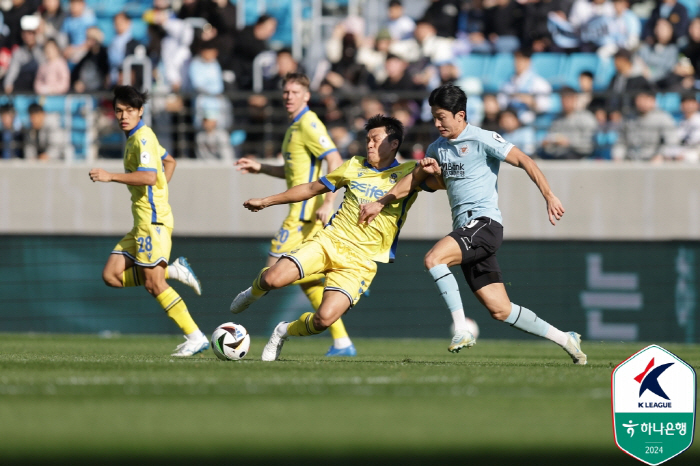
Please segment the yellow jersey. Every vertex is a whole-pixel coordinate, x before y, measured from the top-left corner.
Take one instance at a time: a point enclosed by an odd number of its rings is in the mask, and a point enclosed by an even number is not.
[[[332,192],[342,187],[346,188],[344,199],[340,207],[320,235],[330,235],[348,243],[366,257],[378,262],[393,262],[395,256],[400,230],[406,220],[408,211],[416,199],[418,190],[413,191],[406,197],[386,206],[370,224],[358,224],[360,205],[376,201],[385,195],[397,181],[412,171],[418,162],[411,161],[400,164],[395,160],[389,167],[378,170],[371,166],[364,157],[355,156],[326,176],[319,179]]]
[[[321,172],[321,162],[329,154],[337,149],[327,132],[325,126],[314,112],[305,107],[293,120],[286,132],[281,146],[285,164],[285,176],[288,189],[298,185],[315,181],[319,179]],[[325,196],[317,196],[307,201],[290,204],[288,217],[302,221],[310,221],[315,220],[315,212],[322,204]]]
[[[124,167],[126,174],[138,171],[152,171],[156,173],[157,179],[155,186],[136,186],[126,185],[131,194],[132,208],[132,213],[134,220],[134,226],[149,224],[157,224],[173,228],[173,218],[168,199],[168,185],[165,175],[162,159],[168,155],[166,150],[160,145],[152,129],[140,121],[137,126],[129,132],[124,153]]]

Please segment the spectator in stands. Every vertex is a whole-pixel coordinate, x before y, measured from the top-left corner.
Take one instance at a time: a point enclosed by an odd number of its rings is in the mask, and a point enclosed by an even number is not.
[[[420,57],[426,59],[429,64],[438,64],[450,61],[454,58],[453,49],[453,45],[454,39],[450,37],[443,37],[438,34],[434,25],[426,21],[421,20],[417,24],[414,34],[420,48]]]
[[[189,77],[192,88],[198,95],[195,100],[195,125],[200,127],[205,113],[215,117],[223,128],[229,128],[232,122],[230,117],[231,113],[230,103],[222,94],[224,90],[224,84],[221,66],[218,61],[218,48],[215,40],[202,43],[199,53],[191,61],[189,67]]]
[[[30,124],[29,128],[25,129],[23,138],[24,146],[24,158],[28,160],[55,160],[64,159],[69,146],[66,142],[65,132],[60,127],[60,114],[51,115],[55,118],[49,118],[41,105],[34,103],[29,106],[28,111],[30,120]]]
[[[357,58],[358,50],[357,43],[359,36],[347,30],[343,35],[340,42],[341,46],[341,52],[337,60],[332,61],[330,70],[326,75],[325,80],[333,86],[336,90],[341,89],[345,92],[363,92],[367,90],[368,86],[374,84],[373,78],[363,65],[357,62]],[[333,32],[337,34],[338,28]]]
[[[635,91],[651,88],[650,83],[642,75],[642,67],[633,65],[633,57],[632,53],[625,49],[621,49],[614,55],[614,64],[616,69],[616,73],[613,77],[608,88],[608,98],[606,106],[608,111],[613,113],[612,118],[618,121],[621,113],[629,113],[632,107],[631,100],[631,94]]]
[[[700,159],[700,106],[694,93],[687,93],[682,96],[681,105],[681,109],[683,116],[678,128],[678,137],[680,144],[676,149],[669,150],[666,154],[666,158],[681,161],[697,163]]]
[[[39,8],[39,12],[42,20],[42,26],[41,26],[44,37],[49,38],[53,38],[60,46],[65,47],[67,44],[67,37],[61,31],[63,23],[67,15],[63,9],[60,0],[43,0],[42,4]]]
[[[41,46],[37,45],[37,31],[40,20],[38,16],[31,15],[23,17],[21,21],[23,45],[14,51],[3,83],[5,92],[8,94],[15,92],[33,92],[33,84],[39,67],[44,61],[44,54]]]
[[[616,143],[619,137],[619,131],[621,124],[619,121],[613,121],[606,110],[604,106],[592,107],[592,109],[597,123],[597,127],[594,136],[594,152],[591,158],[599,160],[610,160],[612,157],[612,149]]]
[[[443,37],[454,38],[457,32],[457,25],[460,1],[458,0],[432,0],[430,4],[424,13],[421,21],[425,21],[431,23],[435,28],[439,36]]]
[[[664,90],[676,87],[680,82],[682,78],[674,73],[674,68],[677,62],[679,51],[678,46],[671,42],[673,33],[673,28],[670,22],[660,17],[656,22],[653,37],[651,42],[642,43],[638,51],[638,55],[646,66],[645,74],[648,80],[654,84],[658,89]]]
[[[357,56],[357,62],[365,67],[372,76],[370,79],[376,82],[383,82],[386,78],[386,74],[385,63],[393,40],[390,35],[388,30],[384,29],[379,32],[372,42],[369,38],[363,42],[358,49]]]
[[[521,46],[536,52],[543,52],[549,49],[552,44],[552,38],[548,26],[548,13],[559,12],[565,17],[573,2],[569,0],[531,0],[524,4],[525,14],[523,30],[521,40]]]
[[[224,70],[230,70],[235,41],[235,37],[237,32],[237,19],[236,6],[232,4],[229,0],[211,0],[207,14],[207,18],[213,29],[212,39],[216,39],[217,48],[219,52],[218,59]]]
[[[104,36],[103,32],[97,27],[89,27],[86,34],[87,38],[85,43],[87,50],[83,57],[71,72],[71,80],[73,88],[77,93],[94,92],[105,90],[109,87],[109,65],[107,49],[103,44]]]
[[[244,90],[248,90],[252,89],[252,85],[253,61],[257,55],[269,49],[267,41],[275,34],[277,27],[277,21],[274,17],[267,15],[261,15],[254,25],[248,26],[241,30],[237,37],[232,64],[232,68],[236,77],[237,88]]]
[[[415,91],[421,89],[421,86],[415,84],[411,76],[407,73],[408,63],[403,59],[394,55],[388,55],[386,63],[386,67],[387,77],[385,81],[375,88],[380,91],[391,92]]]
[[[283,85],[283,78],[288,73],[302,72],[299,63],[294,58],[290,49],[285,48],[278,51],[276,57],[276,73],[272,76],[264,79],[263,84],[263,90],[271,90],[282,91]]]
[[[23,17],[34,14],[38,6],[36,0],[12,0],[12,7],[7,11],[3,11],[4,21],[4,27],[6,27],[5,36],[3,45],[11,51],[17,46],[23,45],[21,21]]]
[[[205,0],[182,0],[180,8],[177,14],[177,18],[181,19],[194,18],[207,18],[207,5],[205,5]]]
[[[335,144],[340,154],[343,159],[348,159],[353,156],[357,155],[356,150],[358,144],[353,135],[348,129],[347,125],[339,123],[327,126],[329,135]]]
[[[78,63],[87,52],[89,47],[87,43],[87,32],[89,28],[96,25],[96,18],[94,12],[85,5],[85,0],[70,0],[69,9],[69,14],[64,20],[61,28],[61,32],[66,33],[68,40],[68,44],[64,49],[64,55],[70,63]]]
[[[405,14],[401,0],[390,0],[389,4],[388,13],[389,20],[385,26],[393,40],[404,40],[412,38],[416,25],[413,19]]]
[[[518,118],[515,110],[508,108],[499,113],[498,122],[499,120],[499,130],[504,139],[522,150],[526,155],[534,156],[536,149],[536,137],[534,129],[530,126],[523,126],[521,122]]]
[[[197,159],[204,160],[219,160],[227,162],[232,162],[234,158],[234,153],[228,132],[219,127],[216,114],[206,113],[202,121],[202,129],[196,133],[196,141],[195,154]]]
[[[124,11],[114,15],[113,22],[115,31],[115,35],[112,39],[107,49],[110,69],[110,81],[112,85],[118,84],[119,73],[125,57],[133,54],[139,42],[132,37],[132,25],[131,20]]]
[[[553,121],[545,138],[542,143],[541,157],[551,159],[579,159],[591,157],[594,149],[594,135],[598,126],[595,116],[589,110],[577,110],[578,95],[574,88],[565,87],[560,90],[562,105],[562,115]]]
[[[630,10],[630,0],[612,0],[614,10],[614,14],[608,23],[608,33],[603,45],[597,51],[598,55],[604,58],[612,57],[619,49],[636,50],[640,42],[641,30],[641,22],[638,16]]]
[[[643,28],[642,35],[642,40],[653,43],[656,24],[659,19],[667,19],[671,24],[673,29],[672,42],[675,43],[687,34],[689,22],[688,12],[685,6],[676,0],[660,0],[657,5],[653,10]]]
[[[39,66],[34,83],[34,91],[40,95],[54,95],[65,94],[69,92],[71,83],[70,72],[67,62],[61,53],[57,43],[54,39],[48,39],[44,46],[44,55],[45,61]]]
[[[688,33],[688,41],[681,51],[690,62],[694,70],[695,88],[700,90],[700,16],[692,20],[689,26]]]
[[[10,104],[3,104],[0,108],[0,119],[2,126],[2,140],[1,138],[2,147],[0,151],[0,158],[5,159],[20,158],[24,158],[23,147],[23,137],[22,133],[18,128],[16,124],[16,113],[14,107]]]
[[[514,0],[495,0],[492,5],[484,10],[484,25],[483,34],[488,41],[489,51],[497,53],[507,53],[511,54],[520,48],[520,38],[524,21],[524,8]]]
[[[551,96],[552,88],[548,81],[535,73],[531,66],[531,60],[532,52],[526,49],[522,49],[515,52],[514,56],[515,74],[501,87],[499,95],[499,104],[501,108],[510,107],[516,111],[519,119],[525,124],[533,123],[536,114],[548,111],[551,105]]]
[[[483,129],[496,132],[500,130],[499,125],[498,118],[500,110],[496,94],[487,93],[482,95],[484,115],[479,126]]]
[[[679,145],[679,137],[675,122],[672,116],[666,112],[657,108],[655,94],[651,88],[647,88],[638,92],[635,99],[636,114],[624,119],[617,144],[613,147],[612,156],[614,160],[626,160],[649,161],[656,163],[663,162],[665,152]]]

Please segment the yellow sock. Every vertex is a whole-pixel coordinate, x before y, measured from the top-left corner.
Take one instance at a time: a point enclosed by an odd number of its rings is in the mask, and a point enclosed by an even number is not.
[[[123,287],[143,286],[145,282],[144,272],[142,268],[137,266],[132,266],[132,267],[125,269],[122,275],[122,283]]]
[[[260,287],[260,282],[262,275],[265,271],[269,269],[269,267],[264,267],[259,273],[253,282],[252,287],[252,292],[253,296],[260,297],[267,293],[268,291]]]
[[[171,287],[170,287],[157,296],[156,299],[167,314],[182,330],[184,334],[188,335],[198,330],[198,327],[192,319],[184,302],[177,292]]]
[[[340,318],[331,325],[328,329],[332,338],[336,340],[340,338],[349,338],[349,336],[344,325],[342,320]]]
[[[313,325],[313,319],[314,313],[308,312],[301,315],[299,319],[293,322],[288,325],[287,331],[290,336],[309,336],[318,334],[323,332],[315,329]]]
[[[319,280],[314,283],[303,284],[300,286],[316,311],[320,307],[324,291],[324,280]],[[328,329],[333,340],[340,338],[350,338],[341,319],[339,319],[331,325]]]

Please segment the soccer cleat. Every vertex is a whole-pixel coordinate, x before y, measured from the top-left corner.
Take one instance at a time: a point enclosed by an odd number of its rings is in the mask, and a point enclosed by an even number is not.
[[[241,292],[235,297],[230,306],[230,311],[235,314],[241,313],[245,310],[254,302],[260,298],[252,295],[252,287],[249,288]]]
[[[283,345],[287,338],[282,337],[278,331],[281,325],[287,326],[289,322],[280,322],[273,331],[271,336],[268,342],[265,346],[262,353],[261,361],[274,361],[278,359],[280,355]]]
[[[455,334],[447,350],[453,353],[457,353],[463,348],[470,348],[476,344],[476,340],[472,333],[466,330],[464,330]]]
[[[582,352],[581,347],[581,339],[580,334],[572,331],[568,333],[569,337],[567,343],[563,348],[571,357],[575,365],[587,365],[587,356]]]
[[[325,356],[330,357],[335,357],[333,356],[342,357],[355,357],[357,354],[355,347],[351,344],[350,346],[343,348],[339,349],[332,345],[329,349]]]
[[[201,352],[208,349],[210,345],[208,340],[205,335],[200,338],[191,340],[185,337],[186,341],[176,347],[176,351],[170,355],[176,357],[188,357]]]
[[[194,273],[186,258],[184,257],[179,257],[170,265],[177,270],[177,280],[189,286],[194,290],[197,295],[201,295],[201,283]]]

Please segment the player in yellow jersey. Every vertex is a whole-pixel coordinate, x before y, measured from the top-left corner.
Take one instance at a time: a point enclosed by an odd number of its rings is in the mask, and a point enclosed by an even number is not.
[[[326,160],[329,174],[342,164],[342,160],[324,125],[315,113],[309,110],[308,105],[310,97],[308,77],[301,73],[290,73],[285,76],[283,91],[283,101],[291,123],[285,134],[282,145],[284,165],[269,165],[245,158],[236,162],[237,169],[245,173],[262,173],[275,177],[286,179],[288,188],[320,179],[322,160]],[[331,193],[288,205],[289,212],[278,233],[272,240],[266,267],[272,266],[283,255],[299,248],[303,242],[313,237],[330,220],[334,207],[335,193]],[[339,320],[328,329],[334,342],[325,356],[356,356],[356,350],[341,320]],[[323,296],[323,275],[314,275],[301,279],[298,283],[309,299],[314,309],[317,310]],[[236,309],[240,312],[247,307],[236,303]]]
[[[185,334],[186,341],[177,347],[172,356],[187,357],[209,348],[209,341],[193,321],[184,302],[176,291],[167,284],[166,278],[176,279],[192,287],[197,294],[201,294],[201,286],[185,258],[181,257],[169,265],[173,219],[168,199],[168,185],[177,163],[160,145],[154,133],[141,119],[148,96],[131,86],[117,86],[114,91],[113,105],[117,119],[127,138],[124,156],[125,173],[111,173],[99,168],[90,170],[89,175],[92,181],[125,183],[131,195],[134,227],[116,246],[109,257],[103,271],[103,279],[108,286],[117,287],[144,286]]]
[[[270,269],[263,269],[254,281],[251,288],[243,292],[247,305],[258,299],[271,290],[286,286],[308,275],[322,273],[327,276],[321,304],[315,313],[305,313],[297,321],[278,324],[263,351],[262,360],[273,361],[278,359],[284,341],[290,336],[307,336],[321,333],[339,319],[348,309],[356,304],[365,290],[369,287],[377,271],[376,262],[391,262],[395,256],[399,232],[416,197],[416,189],[408,196],[383,210],[372,225],[358,225],[360,205],[371,202],[384,196],[398,180],[413,171],[416,162],[397,163],[395,157],[403,138],[403,125],[395,118],[378,115],[369,119],[365,127],[367,131],[367,158],[354,157],[326,176],[312,182],[299,185],[279,194],[260,199],[251,199],[243,203],[245,207],[255,212],[270,206],[302,201],[324,193],[333,192],[342,187],[346,188],[343,204],[323,230],[295,250],[285,254]],[[438,180],[433,176],[426,178],[422,187],[432,190],[440,188]]]

